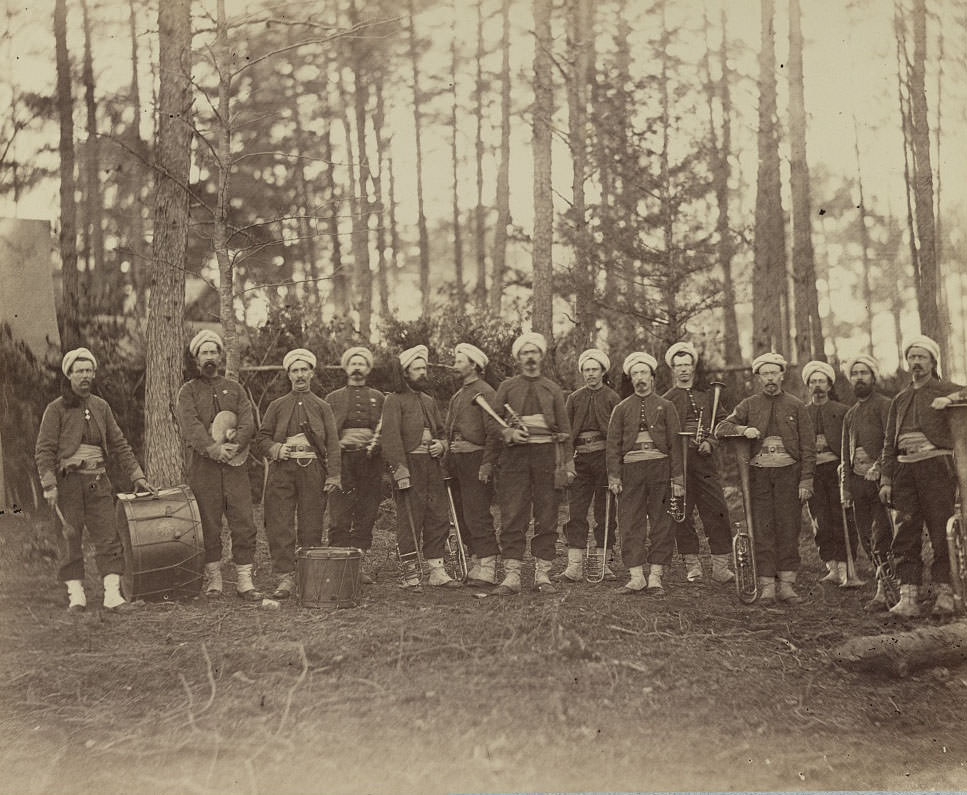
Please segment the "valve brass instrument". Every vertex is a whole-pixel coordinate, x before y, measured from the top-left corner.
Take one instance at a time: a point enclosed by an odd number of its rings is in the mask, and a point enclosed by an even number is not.
[[[684,490],[682,496],[670,495],[667,512],[677,524],[684,522],[686,514],[685,508],[687,496],[687,473],[688,447],[689,441],[693,438],[697,438],[699,428],[694,432],[686,431],[679,431],[678,434],[682,447],[683,478]],[[699,427],[701,422],[701,413],[699,419]]]
[[[482,393],[478,393],[471,401],[475,403],[485,412],[495,420],[501,427],[506,428],[510,427],[506,421],[492,408],[485,398]]]
[[[466,551],[459,522],[457,509],[453,493],[452,476],[443,478],[454,531],[453,538],[455,545],[450,543],[452,537],[448,536],[446,541],[448,556],[454,571],[460,573],[457,579],[466,580],[469,573]]]
[[[417,531],[408,490],[399,490],[400,500],[403,504],[406,517],[411,531],[414,547],[413,552],[402,553],[397,543],[397,554],[400,585],[404,584],[408,575],[415,575],[422,579],[425,569],[420,540]]]
[[[875,549],[871,549],[871,561],[875,567],[876,577],[882,584],[888,607],[892,607],[900,600],[899,583],[890,558],[884,560]]]
[[[952,587],[955,599],[955,609],[959,612],[964,612],[967,595],[967,402],[959,401],[949,405],[946,410],[950,413],[950,426],[953,439],[954,459],[958,480],[959,498],[954,515],[949,518],[946,531]]]
[[[509,426],[522,431],[526,434],[528,433],[526,425],[523,421],[522,417],[507,403],[505,403],[504,407],[510,420]]]
[[[861,587],[866,584],[866,581],[860,578],[856,569],[854,556],[849,537],[849,524],[846,510],[841,496],[840,505],[843,525],[846,559],[846,581],[840,584],[840,587],[847,588],[852,588]]]
[[[745,604],[751,604],[759,597],[754,542],[754,527],[751,503],[750,476],[749,472],[751,453],[751,440],[740,434],[724,436],[733,444],[739,472],[747,531],[735,533],[732,546],[736,588],[739,600]]]
[[[606,493],[605,501],[604,534],[603,545],[599,556],[594,542],[594,534],[589,532],[586,553],[586,562],[585,566],[587,582],[595,584],[600,583],[604,580],[607,568],[606,561],[608,546],[609,527],[613,501],[614,497],[609,488]]]

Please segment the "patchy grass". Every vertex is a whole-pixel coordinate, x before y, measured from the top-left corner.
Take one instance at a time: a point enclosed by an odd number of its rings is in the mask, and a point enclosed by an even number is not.
[[[615,584],[563,586],[559,594],[477,599],[471,589],[410,595],[398,591],[391,556],[392,505],[387,503],[379,521],[376,547],[366,566],[378,576],[356,610],[305,610],[292,601],[271,611],[227,597],[172,604],[148,604],[136,615],[114,616],[92,609],[79,619],[68,614],[48,551],[49,524],[20,515],[0,517],[0,700],[5,741],[0,752],[5,791],[91,791],[420,793],[694,789],[967,789],[967,747],[961,725],[967,702],[967,674],[937,668],[901,681],[843,672],[830,664],[827,650],[848,636],[889,631],[890,627],[859,609],[871,593],[819,586],[820,566],[809,538],[803,538],[802,606],[770,609],[740,606],[731,587],[688,585],[677,565],[666,579],[667,599],[614,596]],[[101,592],[92,579],[88,600],[96,605]],[[270,588],[266,565],[256,581]]]

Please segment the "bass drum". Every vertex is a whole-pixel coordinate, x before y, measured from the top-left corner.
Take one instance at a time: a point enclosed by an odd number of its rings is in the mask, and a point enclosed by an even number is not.
[[[187,485],[160,490],[158,494],[117,494],[116,519],[124,554],[125,570],[122,580],[122,591],[126,599],[156,601],[191,598],[199,596],[203,579],[205,553],[200,515],[194,495]]]

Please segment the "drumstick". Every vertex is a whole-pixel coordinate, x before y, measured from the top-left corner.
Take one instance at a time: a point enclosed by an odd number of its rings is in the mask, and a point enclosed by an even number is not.
[[[54,501],[54,508],[58,517],[62,524],[62,532],[64,536],[68,540],[76,536],[76,530],[66,519],[60,508],[58,503]]]

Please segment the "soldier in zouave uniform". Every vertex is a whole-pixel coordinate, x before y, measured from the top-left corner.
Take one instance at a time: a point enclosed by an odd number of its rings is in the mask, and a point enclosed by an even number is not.
[[[940,347],[933,339],[921,335],[904,344],[904,358],[911,373],[911,383],[895,396],[889,408],[881,463],[880,498],[885,505],[895,505],[898,513],[897,531],[892,546],[900,584],[900,601],[890,610],[893,614],[909,617],[920,616],[919,587],[922,581],[921,535],[924,523],[929,533],[934,556],[931,572],[936,594],[933,613],[939,615],[951,615],[955,608],[950,580],[949,554],[946,539],[946,523],[954,512],[957,481],[953,459],[953,444],[948,415],[943,411],[953,398],[960,396],[961,385],[940,379]]]
[[[815,432],[806,405],[796,397],[783,391],[782,383],[786,369],[786,360],[779,354],[770,351],[753,360],[752,370],[762,384],[762,391],[741,401],[727,418],[718,424],[715,432],[718,437],[741,434],[753,441],[749,472],[756,561],[759,592],[758,603],[767,606],[778,600],[792,605],[802,602],[794,587],[800,562],[798,543],[801,526],[801,503],[812,497],[815,462]]]
[[[385,398],[381,420],[383,453],[396,487],[397,523],[397,543],[404,576],[401,587],[412,592],[422,592],[416,544],[422,545],[422,554],[430,569],[429,586],[458,588],[463,585],[450,577],[444,566],[445,543],[449,532],[449,512],[440,461],[446,451],[443,421],[434,399],[423,391],[427,384],[428,348],[422,344],[403,351],[399,356],[401,384]]]
[[[156,491],[147,481],[107,401],[91,393],[97,366],[96,359],[87,347],[68,351],[62,359],[62,371],[68,383],[63,395],[48,404],[43,415],[35,448],[35,459],[45,498],[51,507],[60,511],[65,522],[59,579],[67,586],[70,613],[84,612],[87,604],[83,585],[84,565],[81,531],[85,529],[94,547],[96,566],[103,579],[103,607],[111,612],[125,612],[133,608],[120,594],[120,576],[124,571],[123,551],[115,520],[113,487],[107,475],[105,463],[108,455],[116,457],[120,466],[131,479],[136,490]]]
[[[730,518],[714,454],[718,442],[711,433],[713,395],[708,392],[696,389],[694,384],[698,353],[691,343],[682,341],[670,346],[665,355],[665,361],[672,372],[675,384],[662,396],[675,406],[683,430],[690,433],[685,464],[686,490],[684,522],[672,522],[678,550],[682,556],[687,580],[694,583],[702,583],[704,575],[699,557],[699,540],[695,529],[693,515],[696,507],[710,548],[712,567],[712,580],[717,583],[728,583],[735,579],[729,567],[731,548]],[[702,427],[701,440],[695,440],[695,434],[701,421]],[[721,402],[716,411],[722,412]]]
[[[275,574],[281,576],[272,598],[288,599],[294,590],[295,554],[297,536],[299,547],[317,547],[321,545],[327,496],[340,487],[341,456],[333,412],[327,402],[309,391],[317,361],[316,356],[306,349],[299,348],[288,352],[283,359],[283,366],[292,387],[289,393],[272,401],[266,411],[254,445],[256,452],[270,461],[263,502],[266,532]]]
[[[454,497],[463,540],[471,553],[471,563],[466,584],[474,586],[494,585],[496,581],[497,538],[490,509],[493,499],[494,445],[487,447],[487,438],[500,433],[496,421],[475,401],[480,395],[492,409],[495,403],[495,391],[481,376],[490,359],[477,346],[462,342],[454,348],[454,367],[462,381],[461,387],[450,399],[445,423],[448,448],[444,461],[445,468],[457,485]]]
[[[618,523],[622,536],[622,557],[629,570],[630,580],[616,592],[623,595],[646,592],[654,596],[664,596],[662,578],[665,567],[671,563],[673,544],[671,517],[668,513],[670,495],[681,497],[684,493],[683,462],[678,436],[680,425],[677,411],[672,403],[654,393],[654,376],[658,361],[646,352],[632,352],[623,361],[623,371],[631,381],[635,393],[619,403],[612,413],[607,436],[607,463],[609,487],[618,498]],[[644,572],[645,563],[650,565],[647,581]]]
[[[341,357],[341,365],[347,376],[347,386],[332,391],[325,398],[333,410],[341,452],[341,475],[342,489],[331,492],[329,542],[332,547],[354,547],[364,551],[371,549],[373,528],[379,508],[384,468],[377,432],[385,395],[380,391],[365,384],[374,363],[372,351],[357,345],[346,350]],[[365,573],[360,574],[362,584],[372,584],[372,579]]]
[[[815,523],[815,540],[821,560],[826,564],[828,572],[820,581],[841,585],[847,582],[847,558],[840,490],[840,470],[843,422],[848,406],[830,398],[835,378],[835,371],[827,362],[811,361],[802,366],[801,377],[809,395],[808,411],[814,427],[816,443],[816,461],[813,495],[808,501],[810,512]],[[851,528],[850,550],[854,556],[857,550],[855,528]]]
[[[189,485],[196,499],[202,524],[205,549],[206,594],[211,597],[220,596],[223,588],[221,567],[222,551],[222,518],[226,517],[229,525],[233,559],[236,571],[236,594],[247,601],[259,601],[264,597],[255,587],[252,579],[256,534],[252,510],[251,488],[247,470],[237,460],[252,441],[256,432],[253,408],[245,391],[240,384],[219,374],[224,347],[221,338],[211,330],[201,330],[189,343],[189,351],[200,373],[181,387],[177,400],[177,415],[182,437],[190,448]],[[216,416],[222,411],[235,413],[237,425],[225,442],[216,441],[212,434],[212,424]]]
[[[578,358],[578,368],[586,384],[570,394],[565,405],[571,429],[576,474],[568,493],[570,517],[565,526],[568,561],[567,567],[556,579],[561,582],[578,582],[584,580],[584,558],[589,533],[588,512],[593,502],[595,548],[594,553],[600,557],[605,579],[614,580],[615,576],[606,563],[607,551],[604,547],[606,501],[607,493],[606,434],[612,410],[620,401],[618,394],[604,381],[612,362],[602,350],[592,348],[582,352]],[[608,548],[612,549],[615,541],[616,511],[612,510],[609,520],[608,537]]]
[[[846,362],[844,372],[851,382],[857,402],[848,409],[843,420],[841,467],[842,498],[844,507],[853,509],[859,537],[870,558],[876,555],[883,564],[891,563],[892,525],[884,507],[877,498],[881,454],[891,398],[874,389],[880,373],[879,363],[871,356],[862,354]],[[869,611],[887,610],[889,606],[884,588],[884,571],[878,571],[876,594],[864,608]]]
[[[531,540],[531,552],[535,559],[534,589],[547,594],[556,590],[549,577],[555,555],[558,514],[562,492],[574,478],[573,449],[563,390],[540,372],[547,349],[546,338],[537,332],[528,332],[519,336],[512,345],[512,354],[521,366],[521,374],[505,379],[499,386],[495,397],[496,409],[511,426],[500,431],[497,491],[502,523],[500,543],[505,576],[493,593],[501,595],[517,594],[521,589],[521,569],[527,529],[533,515],[534,534]]]

